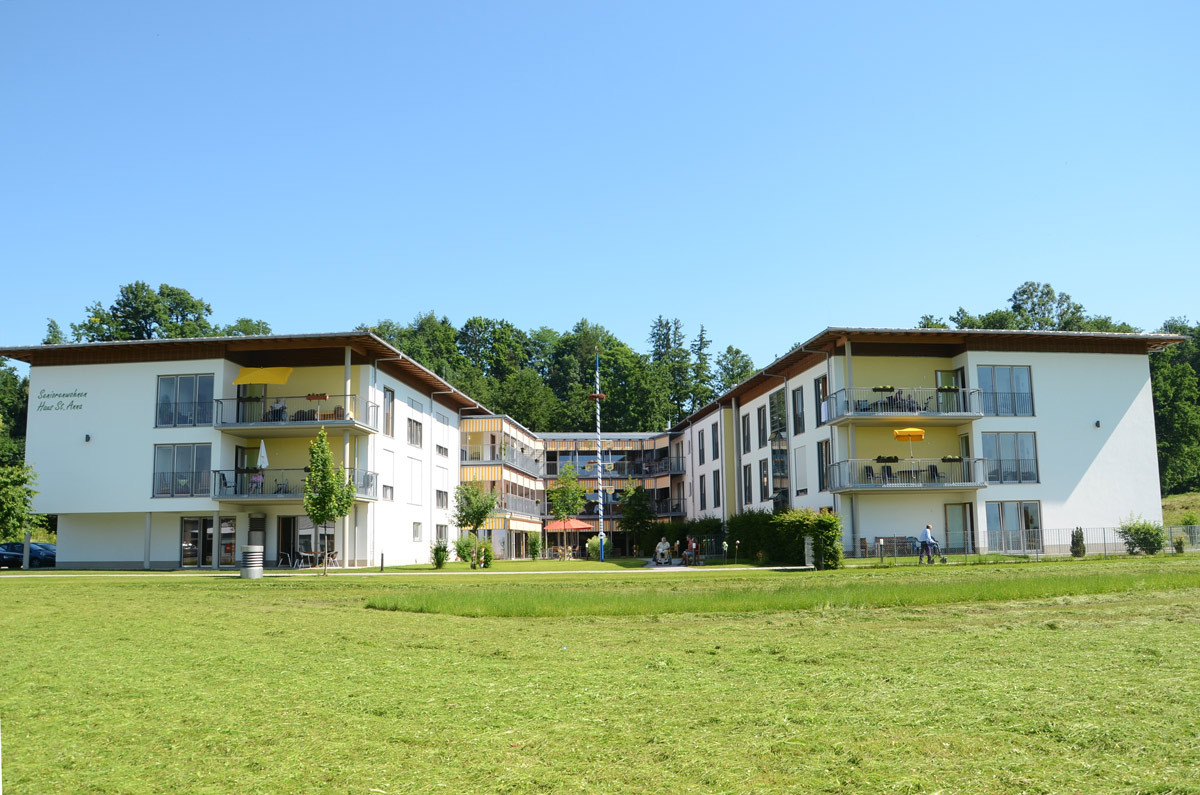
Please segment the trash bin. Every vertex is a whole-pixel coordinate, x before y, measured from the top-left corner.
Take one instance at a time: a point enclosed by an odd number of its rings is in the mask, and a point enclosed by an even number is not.
[[[264,546],[260,545],[247,545],[241,547],[242,553],[242,559],[241,578],[246,579],[257,579],[263,577],[263,566]]]

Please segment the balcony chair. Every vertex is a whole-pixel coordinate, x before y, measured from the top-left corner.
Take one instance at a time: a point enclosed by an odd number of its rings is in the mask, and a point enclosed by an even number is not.
[[[897,480],[891,465],[881,465],[881,477],[882,481],[885,485],[896,482]]]
[[[882,482],[882,476],[876,474],[873,465],[863,465],[863,482],[865,483],[869,481],[873,482],[877,481]]]
[[[281,551],[278,556],[276,567],[279,568],[288,568],[292,567],[292,562],[289,553]]]
[[[929,478],[931,483],[946,482],[947,480],[947,476],[939,471],[939,467],[935,464],[929,464],[927,469]]]

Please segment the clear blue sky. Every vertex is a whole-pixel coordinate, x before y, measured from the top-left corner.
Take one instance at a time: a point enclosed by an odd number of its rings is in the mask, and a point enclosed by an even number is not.
[[[1171,315],[1200,316],[1200,4],[1193,2],[870,3],[540,2],[163,2],[0,0],[0,253],[4,290],[0,344],[37,344],[50,316],[67,328],[93,299],[111,304],[118,285],[139,279],[183,286],[213,304],[217,323],[248,315],[265,319],[279,332],[331,331],[432,309],[458,323],[475,314],[563,330],[585,315],[642,350],[654,315],[678,316],[690,337],[703,322],[717,345],[743,347],[759,365],[828,325],[910,326],[923,314],[997,308],[1023,280],[1048,281],[1096,312],[1152,329]]]

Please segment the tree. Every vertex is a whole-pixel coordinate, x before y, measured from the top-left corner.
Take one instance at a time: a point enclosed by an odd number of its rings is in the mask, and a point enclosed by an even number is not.
[[[575,467],[571,464],[566,464],[560,470],[554,487],[547,489],[546,494],[547,504],[552,515],[559,521],[575,516],[582,512],[586,502],[586,488],[578,482],[578,477]]]
[[[234,323],[228,325],[215,327],[214,332],[216,336],[264,336],[272,334],[270,325],[265,321],[242,317],[237,319]]]
[[[620,499],[621,513],[618,526],[632,535],[642,549],[652,549],[655,543],[654,537],[658,529],[657,516],[651,495],[637,482],[631,479],[626,485]]]
[[[352,510],[356,494],[354,483],[348,478],[341,465],[334,465],[324,428],[320,428],[318,435],[309,445],[309,472],[305,480],[303,498],[304,510],[319,534],[323,526],[347,515]],[[328,558],[326,554],[325,559],[327,572]]]
[[[45,345],[50,345],[65,344],[67,340],[58,323],[53,318],[47,318],[47,330],[42,342]]]
[[[559,406],[557,399],[553,392],[532,369],[526,368],[511,374],[493,390],[489,405],[494,411],[509,415],[526,427],[532,429],[545,429],[553,426]]]
[[[1055,291],[1049,283],[1026,281],[1014,290],[1009,299],[1009,308],[1000,308],[975,316],[961,307],[949,318],[956,328],[969,329],[1085,331],[1108,331],[1137,332],[1136,327],[1114,321],[1109,316],[1089,316],[1081,304],[1072,300],[1069,294]],[[923,315],[919,327],[946,327],[941,319],[930,315]]]
[[[496,508],[498,500],[498,495],[491,493],[485,493],[475,482],[467,482],[459,484],[455,491],[453,520],[460,529],[469,528],[472,535],[478,539],[478,531]],[[479,546],[477,539],[475,553],[477,561]]]
[[[1150,363],[1161,488],[1165,494],[1180,493],[1200,489],[1200,382],[1196,369],[1200,364],[1200,325],[1192,328],[1185,319],[1173,318],[1163,324],[1162,331],[1189,336],[1187,341],[1150,355]]]
[[[749,356],[739,349],[731,345],[724,352],[718,356],[716,363],[717,371],[716,376],[718,393],[723,394],[752,376],[756,371],[753,361]]]
[[[690,408],[693,412],[709,404],[716,396],[712,385],[713,377],[708,349],[711,345],[711,340],[707,337],[705,327],[701,324],[699,333],[689,348],[693,358],[692,362]]]
[[[33,469],[23,464],[12,466],[0,466],[0,541],[20,540],[26,530],[40,525],[41,516],[32,512],[32,499],[38,492],[34,489],[37,477]]]
[[[4,358],[0,357],[0,465],[18,466],[24,464],[24,447],[28,405],[28,379],[19,376],[14,368]]]
[[[120,286],[117,298],[107,309],[98,301],[85,308],[86,317],[81,323],[70,323],[74,342],[192,338],[228,334],[269,333],[269,327],[265,322],[242,318],[229,327],[214,327],[207,318],[212,314],[211,306],[185,289],[161,283],[156,291],[145,282],[138,281]],[[62,341],[62,333],[55,321],[50,319],[44,344],[53,344],[54,338]]]

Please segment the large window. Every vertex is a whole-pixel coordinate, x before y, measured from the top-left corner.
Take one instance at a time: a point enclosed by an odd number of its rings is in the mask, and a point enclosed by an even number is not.
[[[442,509],[447,509],[449,505],[448,491],[443,490],[436,490],[436,507]]]
[[[817,428],[828,421],[828,385],[826,376],[820,376],[814,380],[814,402],[816,421]]]
[[[444,544],[448,542],[448,526],[443,524],[435,525],[436,538],[436,542]]]
[[[213,421],[213,410],[214,402],[212,374],[199,374],[197,375],[183,375],[159,376],[158,383],[156,426],[163,427],[211,425]]]
[[[415,419],[407,419],[407,440],[409,444],[418,447],[423,447],[423,424]]]
[[[720,470],[714,470],[712,478],[713,486],[713,505],[714,509],[721,507],[721,485]]]
[[[223,566],[235,566],[235,554],[236,526],[234,517],[220,517],[220,533],[219,538],[214,539],[212,515],[204,517],[185,517],[181,519],[181,534],[180,563],[182,567],[212,566],[215,540],[218,554],[218,565]]]
[[[760,501],[767,501],[771,497],[769,476],[768,473],[768,460],[765,458],[759,461],[759,487]]]
[[[750,504],[752,501],[752,494],[753,480],[752,465],[746,464],[743,468],[743,504]]]
[[[390,437],[394,437],[394,416],[395,392],[391,389],[385,387],[383,391],[384,395],[383,399],[384,407],[384,433]]]
[[[991,416],[1033,416],[1034,410],[1030,366],[984,366],[978,366],[978,384],[982,392],[983,414]]]
[[[801,446],[794,449],[794,470],[795,496],[801,496],[807,495],[807,478],[806,453],[806,446]]]
[[[209,496],[211,492],[211,444],[206,444],[155,445],[153,496],[158,497],[187,496]]]
[[[988,482],[992,484],[1015,483],[1035,483],[1039,481],[1036,441],[1036,435],[1032,432],[981,433],[983,456],[987,460],[988,474]]]
[[[716,461],[719,456],[718,425],[719,424],[715,422],[711,424],[710,432],[711,438],[711,448],[712,460]]]
[[[821,441],[817,443],[817,455],[818,483],[819,491],[825,491],[829,490],[829,470],[832,464],[831,457],[831,449],[829,441]]]
[[[768,440],[767,407],[763,405],[757,409],[757,427],[758,435],[757,439],[759,448],[766,447]]]
[[[743,414],[741,423],[742,433],[742,447],[743,453],[748,453],[751,451],[750,428],[750,418],[749,414]]]
[[[701,511],[706,510],[707,506],[706,499],[706,476],[702,474],[699,477],[699,508]]]
[[[703,431],[700,431],[697,435],[698,464],[705,464],[705,439]]]
[[[1023,554],[1042,550],[1042,537],[1040,515],[1040,502],[1036,501],[986,502],[986,516],[989,552]]]
[[[793,435],[799,434],[804,432],[804,418],[803,391],[802,387],[798,387],[792,390],[793,431]]]

